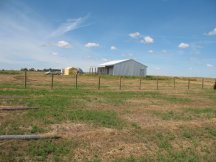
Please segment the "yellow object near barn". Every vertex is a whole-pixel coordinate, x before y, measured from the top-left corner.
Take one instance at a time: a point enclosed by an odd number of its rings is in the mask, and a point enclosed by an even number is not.
[[[66,67],[64,70],[64,75],[74,75],[79,73],[83,71],[82,70],[78,68],[72,67]]]

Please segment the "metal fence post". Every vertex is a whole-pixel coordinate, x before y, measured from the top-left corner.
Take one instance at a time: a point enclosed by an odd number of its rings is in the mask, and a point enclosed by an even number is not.
[[[142,79],[140,77],[139,88],[141,90]]]
[[[27,85],[27,71],[25,69],[24,82],[24,86],[26,89]]]
[[[101,82],[100,83],[101,76],[99,76],[98,80],[99,78],[98,83],[98,90],[100,90],[100,86]]]
[[[157,79],[157,91],[159,89],[159,85],[158,76]]]
[[[176,88],[175,77],[174,76],[174,81],[173,82],[174,86],[174,90]]]
[[[53,89],[53,84],[54,76],[55,75],[51,74],[51,89]]]
[[[188,79],[188,91],[190,88],[190,79]]]
[[[202,90],[204,87],[204,78],[202,78]]]
[[[78,86],[78,75],[76,74],[75,85],[77,90]]]
[[[122,77],[120,75],[120,79],[119,88],[121,91],[121,81]]]

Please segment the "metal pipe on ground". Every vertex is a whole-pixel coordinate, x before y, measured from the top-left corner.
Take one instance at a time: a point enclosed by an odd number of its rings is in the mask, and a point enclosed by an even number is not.
[[[52,135],[39,135],[33,134],[31,135],[0,135],[0,140],[34,140],[45,139],[49,139],[47,138],[52,139],[56,139],[60,138],[60,136]]]
[[[0,112],[2,110],[9,111],[22,110],[27,110],[38,109],[40,108],[35,108],[21,107],[0,107]]]

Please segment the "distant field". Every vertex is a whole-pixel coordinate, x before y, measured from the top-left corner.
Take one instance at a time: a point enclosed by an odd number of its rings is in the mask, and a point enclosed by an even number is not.
[[[51,89],[51,77],[39,72],[31,72],[27,73],[27,89],[24,88],[24,72],[4,72],[0,74],[0,107],[10,106],[19,107],[28,107],[39,108],[30,110],[6,111],[0,110],[0,135],[13,134],[55,134],[61,137],[60,139],[48,139],[28,141],[0,141],[0,161],[114,161],[211,161],[215,161],[216,157],[216,93],[212,88],[215,79],[205,78],[203,88],[202,85],[202,78],[176,78],[174,83],[174,78],[168,77],[158,77],[149,76],[146,78],[141,78],[141,83],[139,77],[122,77],[120,86],[120,77],[101,76],[100,83],[100,87],[98,87],[99,80],[98,76],[86,75],[78,76],[77,89],[75,76],[54,76],[54,80],[53,89]]]

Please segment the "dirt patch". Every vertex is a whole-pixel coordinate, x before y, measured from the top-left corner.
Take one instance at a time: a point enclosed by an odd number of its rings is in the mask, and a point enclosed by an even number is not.
[[[170,130],[176,130],[180,129],[185,126],[189,126],[192,128],[199,128],[206,124],[212,124],[216,125],[216,119],[200,120],[187,120],[189,121],[181,120],[163,120],[147,113],[139,112],[135,113],[126,114],[122,117],[123,119],[133,123],[133,122],[138,124],[141,128],[154,129],[160,128]]]
[[[64,123],[60,124],[55,124],[51,126],[51,129],[53,133],[57,134],[63,138],[72,138],[76,137],[89,139],[99,137],[103,135],[103,134],[110,135],[114,134],[118,131],[117,130],[109,128],[93,127],[95,126],[87,124],[79,123]]]
[[[152,154],[151,150],[149,150],[149,148],[145,145],[147,144],[141,143],[136,143],[128,144],[124,143],[120,143],[114,148],[112,148],[102,156],[105,158],[102,160],[108,160],[106,161],[113,159],[129,158],[131,156],[135,157],[139,157],[147,154],[149,155]]]
[[[77,161],[86,161],[99,158],[103,161],[109,161],[113,159],[123,158],[133,156],[137,157],[142,156],[146,154],[152,154],[158,146],[150,145],[147,143],[139,143],[137,138],[133,136],[132,130],[120,130],[108,128],[100,127],[95,127],[92,125],[80,123],[67,123],[57,124],[51,126],[51,133],[62,137],[68,139],[76,139],[82,141],[78,148],[74,151],[74,159]]]
[[[193,145],[192,141],[188,140],[178,140],[180,139],[171,141],[171,143],[172,147],[176,150],[180,150],[178,151],[183,150],[184,150],[188,148],[191,148]]]

